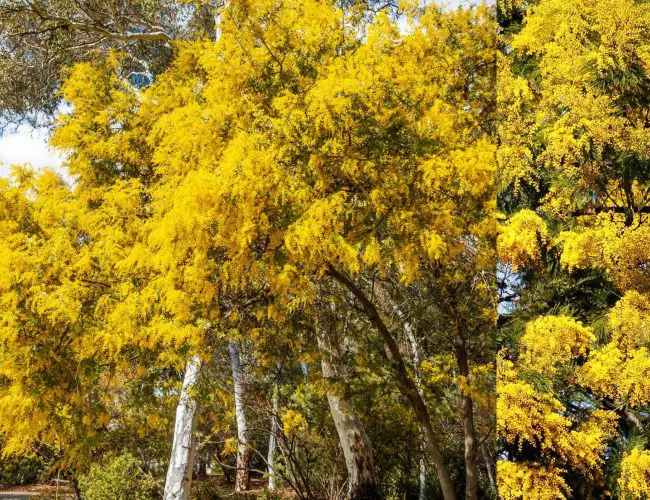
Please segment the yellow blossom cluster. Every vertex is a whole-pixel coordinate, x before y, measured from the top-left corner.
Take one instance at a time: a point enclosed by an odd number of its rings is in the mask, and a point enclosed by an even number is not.
[[[647,498],[650,494],[650,451],[645,450],[635,447],[623,458],[621,466],[621,473],[618,482],[621,492],[621,498]]]
[[[550,236],[543,219],[533,211],[525,209],[519,211],[513,216],[507,220],[497,241],[497,247],[500,260],[509,263],[515,271],[530,265],[538,265],[541,260],[541,249],[550,243]]]
[[[563,498],[614,493],[614,481],[605,487],[605,479],[581,480],[577,490],[568,478],[619,474],[620,498],[643,498],[649,481],[643,470],[644,446],[629,453],[618,467],[613,449],[624,446],[630,432],[643,432],[650,401],[648,338],[650,236],[647,162],[650,155],[650,129],[647,125],[647,83],[650,73],[650,4],[633,0],[538,0],[534,2],[500,2],[500,11],[506,24],[501,40],[505,52],[499,57],[498,103],[504,119],[499,123],[499,181],[506,217],[499,240],[499,259],[520,273],[529,310],[539,308],[510,346],[498,368],[498,431],[511,451],[500,466],[500,495],[504,498]],[[582,287],[589,280],[605,282],[615,291],[597,303],[579,304]],[[557,313],[556,303],[563,300],[563,306],[586,323]],[[566,296],[561,290],[564,279],[574,287]]]
[[[519,361],[522,368],[551,374],[557,370],[559,365],[567,366],[576,358],[586,355],[589,349],[590,343],[596,339],[591,330],[568,316],[543,316],[527,324],[524,334],[520,340],[521,351]]]
[[[562,500],[569,497],[571,490],[561,475],[566,471],[546,466],[499,461],[497,465],[497,475],[500,498],[507,500],[531,499],[544,500]]]

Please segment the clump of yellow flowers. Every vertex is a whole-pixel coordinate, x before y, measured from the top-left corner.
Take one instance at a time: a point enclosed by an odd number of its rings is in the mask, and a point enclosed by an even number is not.
[[[648,442],[634,437],[647,435],[650,389],[650,221],[648,217],[650,134],[647,117],[648,82],[650,78],[650,4],[631,0],[540,0],[527,2],[500,2],[503,52],[499,59],[498,97],[503,120],[499,127],[501,146],[498,153],[500,181],[505,219],[499,239],[500,260],[516,273],[523,305],[515,311],[527,321],[502,349],[498,365],[497,422],[502,451],[498,468],[499,496],[509,499],[590,498],[594,497],[647,498],[650,488]],[[580,303],[582,291],[589,297],[589,279],[611,288],[603,301]]]

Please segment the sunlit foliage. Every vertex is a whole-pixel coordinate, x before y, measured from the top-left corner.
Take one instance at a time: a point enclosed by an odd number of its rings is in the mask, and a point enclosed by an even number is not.
[[[499,428],[504,460],[500,465],[500,494],[506,498],[576,498],[609,496],[643,498],[648,478],[642,479],[647,442],[649,396],[648,321],[648,194],[650,157],[647,113],[650,84],[650,68],[648,64],[650,5],[632,0],[584,2],[543,1],[504,5],[498,93],[503,120],[499,130],[503,146],[499,151],[500,200],[507,217],[500,240],[500,260],[517,271],[514,313],[505,321],[509,346],[503,349],[498,388]]]

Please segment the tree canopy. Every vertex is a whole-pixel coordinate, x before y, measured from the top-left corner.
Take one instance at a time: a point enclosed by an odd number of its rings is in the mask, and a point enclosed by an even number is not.
[[[640,0],[510,0],[453,7],[418,1],[330,0],[134,1],[0,0],[0,125],[47,120],[52,126],[51,145],[65,155],[66,176],[17,164],[0,187],[0,480],[12,469],[69,480],[79,498],[207,498],[254,492],[262,497],[349,498],[643,499],[650,495],[650,231],[650,3]]]
[[[338,447],[343,448],[350,497],[396,494],[418,486],[449,498],[494,494],[492,464],[494,325],[495,143],[495,28],[490,7],[448,10],[407,4],[400,15],[362,3],[328,4],[311,0],[270,2],[233,2],[217,12],[219,36],[171,41],[171,63],[146,87],[133,82],[129,72],[131,57],[122,50],[98,52],[96,60],[79,62],[68,70],[59,94],[71,109],[58,117],[51,143],[67,154],[66,166],[75,183],[70,188],[52,173],[33,175],[22,169],[3,187],[8,206],[23,210],[28,222],[17,224],[10,208],[4,242],[11,251],[2,293],[9,306],[4,323],[3,375],[7,406],[19,401],[0,421],[5,436],[18,424],[31,430],[5,442],[6,453],[31,451],[36,444],[58,450],[58,466],[83,471],[133,428],[144,441],[168,433],[173,403],[183,366],[188,365],[181,404],[198,401],[195,431],[200,453],[214,453],[214,442],[227,439],[216,457],[238,456],[238,468],[269,470],[259,453],[273,421],[281,455],[271,471],[303,497],[323,496],[323,488],[337,487]],[[61,373],[48,381],[66,394],[44,389],[32,373]],[[406,449],[412,466],[401,465],[394,447]],[[379,471],[366,474],[358,461],[372,460]],[[309,455],[319,447],[325,451],[315,470]],[[331,416],[315,403],[326,394]],[[231,362],[233,379],[218,367]],[[365,434],[363,454],[353,442]],[[245,421],[261,421],[262,433]],[[382,425],[371,421],[379,413],[386,418]],[[357,414],[353,430],[344,421]],[[404,441],[389,443],[393,431]],[[39,270],[25,278],[24,268]],[[51,355],[60,341],[60,356]],[[317,484],[329,474],[331,483]],[[404,476],[392,485],[393,474]]]

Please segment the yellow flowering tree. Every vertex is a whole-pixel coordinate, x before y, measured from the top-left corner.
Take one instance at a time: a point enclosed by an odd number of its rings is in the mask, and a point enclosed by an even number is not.
[[[106,196],[101,210],[89,214],[84,207],[88,200],[78,198],[60,177],[50,170],[37,175],[27,169],[15,169],[12,177],[2,182],[2,281],[0,292],[2,298],[1,403],[0,431],[3,436],[3,454],[8,455],[34,453],[53,459],[53,466],[64,471],[82,471],[94,453],[106,450],[130,434],[132,447],[150,448],[144,438],[163,439],[169,406],[152,392],[154,387],[165,390],[155,366],[156,353],[133,343],[129,338],[108,334],[103,312],[111,299],[113,273],[109,256],[116,256],[125,248],[124,233],[119,231],[120,224],[131,225],[135,218],[133,208],[140,191],[128,189],[119,196]],[[148,385],[152,391],[140,391],[139,387]],[[102,234],[102,244],[97,244],[95,237]]]
[[[156,222],[148,241],[183,273],[190,262],[214,262],[215,256],[221,259],[214,272],[196,275],[220,282],[222,292],[233,298],[267,296],[264,301],[246,300],[248,315],[284,324],[311,304],[322,304],[321,285],[332,282],[378,334],[391,379],[413,407],[447,498],[455,494],[429,404],[421,393],[398,339],[406,337],[404,321],[389,322],[395,315],[391,283],[396,283],[398,292],[426,275],[434,286],[462,281],[463,265],[470,260],[485,274],[490,261],[489,237],[494,231],[494,147],[489,137],[489,122],[493,91],[493,34],[490,11],[485,7],[446,14],[435,7],[410,12],[411,34],[404,36],[386,14],[379,14],[367,28],[367,38],[360,44],[354,26],[343,22],[342,11],[304,0],[277,10],[273,3],[234,4],[224,11],[220,43],[204,42],[180,46],[176,62],[143,97],[140,113],[152,123],[147,141],[153,149],[152,160],[161,178],[152,191]],[[470,496],[476,494],[475,446],[468,444]],[[479,288],[486,301],[490,287],[488,278]]]
[[[504,277],[503,296],[514,302],[504,320],[498,385],[498,429],[503,459],[499,464],[500,495],[506,498],[568,498],[617,495],[621,498],[643,498],[647,435],[649,402],[647,321],[648,203],[649,168],[647,106],[650,81],[648,21],[650,9],[646,3],[627,0],[600,2],[542,0],[517,4],[503,2],[501,13],[503,50],[499,58],[500,138],[503,145],[498,154],[501,209],[506,217],[499,239],[500,260],[509,274]]]
[[[188,495],[195,420],[213,424],[206,434],[224,432],[223,409],[204,410],[203,417],[195,417],[199,402],[225,403],[237,425],[237,440],[228,434],[224,454],[237,450],[239,471],[249,470],[248,456],[260,440],[241,428],[247,408],[241,390],[267,384],[275,367],[289,360],[307,371],[320,360],[323,374],[309,389],[327,397],[348,470],[350,497],[376,496],[379,486],[366,425],[376,431],[367,415],[356,415],[356,404],[390,414],[350,390],[359,379],[377,391],[404,425],[391,428],[412,438],[409,454],[419,458],[423,492],[430,463],[435,471],[438,496],[477,498],[493,488],[490,440],[493,431],[492,358],[494,232],[496,227],[494,112],[495,40],[493,12],[487,5],[451,11],[406,1],[401,22],[393,12],[372,2],[266,1],[208,5],[217,22],[215,38],[173,42],[174,60],[148,88],[137,88],[127,77],[123,53],[108,53],[70,69],[60,91],[72,110],[60,117],[51,143],[68,153],[67,166],[75,186],[62,192],[53,226],[67,232],[65,260],[48,260],[44,276],[67,286],[52,302],[62,310],[81,292],[77,347],[62,364],[88,363],[97,379],[117,371],[155,380],[186,365],[185,384],[148,384],[149,397],[168,403],[178,397],[177,425],[185,441],[174,442],[167,483],[180,488],[164,495]],[[282,475],[300,495],[310,496],[309,478],[297,467],[291,446],[299,439],[315,439],[309,427],[315,418],[285,395],[275,376],[280,401],[271,408],[275,435],[283,451],[281,466],[266,471]],[[226,380],[219,351],[228,344],[234,385],[212,397],[201,394],[201,383],[217,387]],[[106,406],[117,389],[89,381]],[[96,442],[70,437],[65,447],[80,445],[89,456]],[[148,424],[170,429],[169,414],[161,411]],[[325,312],[335,319],[326,337],[318,325]],[[21,381],[9,378],[5,388],[8,402]],[[59,246],[46,234],[41,242],[45,253]],[[122,421],[110,415],[104,426],[113,431]],[[4,430],[21,421],[24,414],[5,419]],[[16,334],[18,321],[7,327],[7,336]],[[427,369],[440,370],[442,379],[427,375]],[[8,265],[16,272],[21,252]],[[50,317],[49,301],[38,314]],[[8,352],[18,353],[20,344],[10,344]]]

